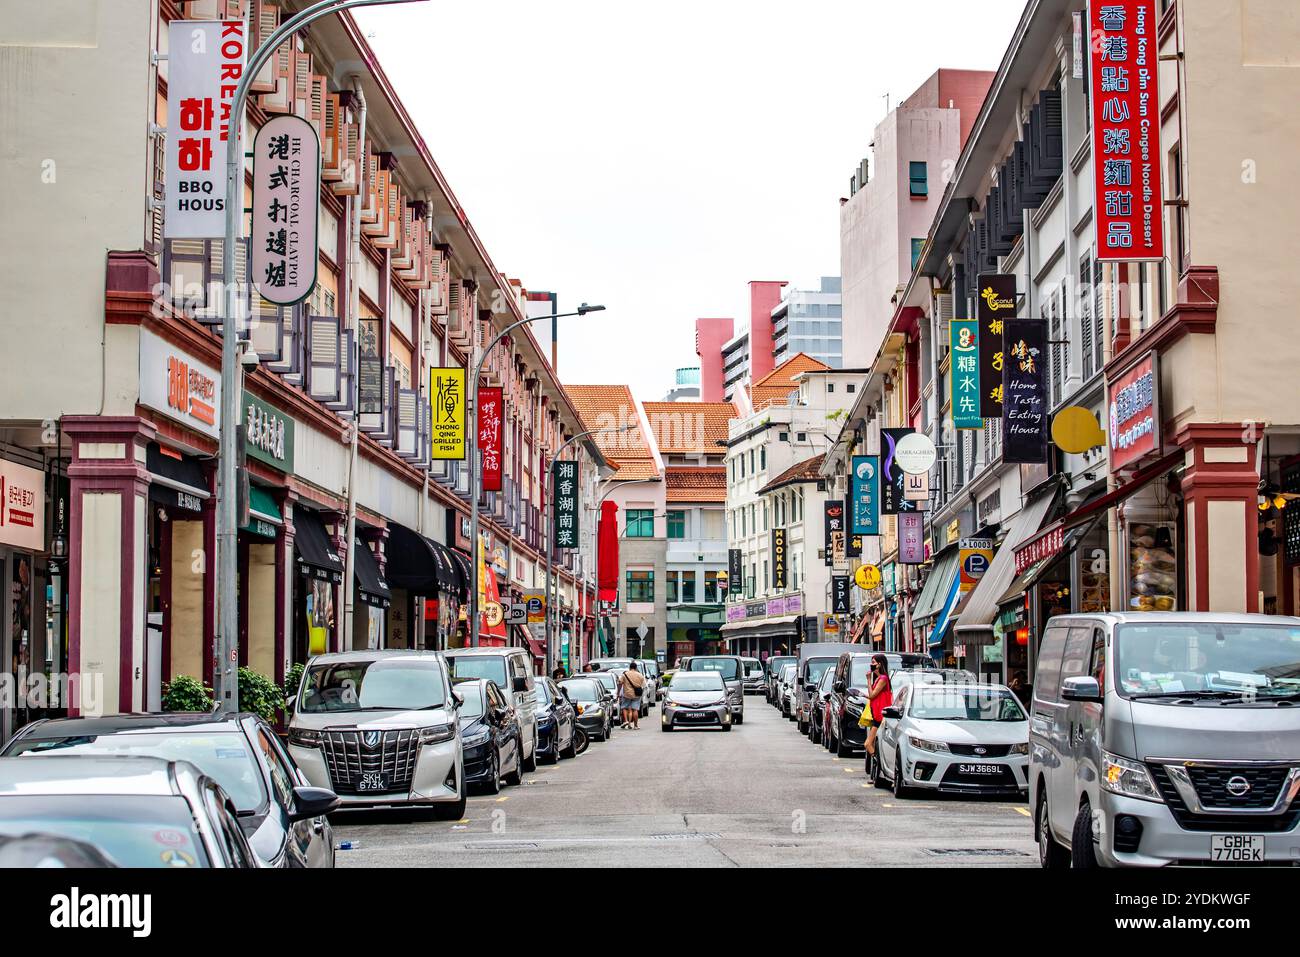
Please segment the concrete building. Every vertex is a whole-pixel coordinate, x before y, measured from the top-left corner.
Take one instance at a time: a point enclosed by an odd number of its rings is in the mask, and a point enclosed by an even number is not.
[[[673,388],[665,395],[663,401],[669,402],[690,401],[699,401],[701,390],[701,370],[699,366],[678,368],[675,372]]]
[[[695,321],[695,352],[700,359],[700,400],[706,402],[725,402],[726,382],[723,348],[733,337],[734,320],[729,318],[702,318]]]
[[[723,397],[725,401],[743,402],[751,376],[750,336],[748,331],[743,331],[729,340],[721,347],[720,356],[724,376]]]
[[[788,289],[783,299],[772,311],[774,359],[777,367],[797,353],[805,353],[832,368],[843,368],[842,308],[841,283],[840,277],[822,277],[817,290]]]
[[[949,174],[965,142],[993,76],[991,72],[939,69],[876,126],[870,145],[871,155],[862,160],[850,179],[849,196],[841,201],[840,220],[844,345],[844,365],[862,368],[871,364],[893,313],[892,297],[908,282],[920,247],[928,232]]]
[[[1,355],[0,468],[7,501],[0,537],[0,671],[7,680],[38,672],[78,676],[77,693],[46,705],[24,701],[0,711],[0,741],[31,717],[94,709],[109,713],[156,710],[164,682],[186,674],[211,684],[215,647],[215,458],[220,428],[241,429],[250,491],[249,523],[239,532],[239,662],[278,682],[311,654],[356,647],[445,648],[465,642],[464,602],[474,582],[465,461],[437,461],[430,440],[432,369],[470,366],[491,332],[524,316],[524,290],[504,277],[477,236],[355,21],[346,13],[324,19],[284,45],[256,83],[245,123],[245,144],[274,115],[293,112],[309,118],[320,132],[322,167],[316,285],[303,306],[276,310],[259,299],[246,333],[261,363],[245,376],[240,424],[219,420],[221,332],[212,319],[213,242],[163,239],[166,139],[168,73],[167,26],[174,18],[242,18],[250,5],[233,0],[121,0],[86,16],[61,3],[9,2],[0,16],[0,48],[28,79],[0,90],[6,134],[0,165],[0,199],[8,226],[0,236],[0,278],[11,335]],[[498,593],[509,601],[543,587],[548,460],[581,421],[533,336],[521,330],[486,365],[487,381],[505,389],[502,492],[487,493],[480,552]],[[562,594],[577,617],[593,605],[577,553],[561,559]],[[261,1],[246,41],[250,48],[302,4]],[[589,480],[602,462],[594,444],[574,449]],[[493,639],[538,649],[534,636],[517,629]],[[343,580],[349,551],[354,580]]]

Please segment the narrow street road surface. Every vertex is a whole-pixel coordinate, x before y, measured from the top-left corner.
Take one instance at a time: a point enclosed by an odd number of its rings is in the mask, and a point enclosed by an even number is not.
[[[899,800],[867,783],[861,757],[838,759],[806,739],[760,697],[747,700],[745,723],[726,733],[708,730],[661,733],[657,707],[636,731],[616,730],[612,742],[593,744],[586,754],[525,776],[525,784],[494,796],[471,797],[463,822],[443,822],[401,811],[341,812],[332,817],[337,840],[355,845],[337,856],[339,866],[597,866],[634,863],[641,866],[1036,866],[1029,811],[1022,803],[940,797]]]

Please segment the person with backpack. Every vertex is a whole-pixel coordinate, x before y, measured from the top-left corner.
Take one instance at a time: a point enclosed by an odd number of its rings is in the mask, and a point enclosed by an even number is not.
[[[641,707],[641,698],[646,686],[645,678],[638,671],[637,664],[634,660],[625,671],[619,676],[619,682],[623,723],[623,727],[639,731],[639,719]]]

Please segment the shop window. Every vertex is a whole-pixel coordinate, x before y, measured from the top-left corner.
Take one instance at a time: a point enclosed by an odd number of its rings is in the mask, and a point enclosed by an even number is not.
[[[712,570],[705,572],[704,593],[703,599],[705,603],[714,604],[723,602],[725,597],[725,591],[720,580],[721,571]]]
[[[667,604],[672,605],[678,604],[680,600],[679,581],[678,573],[671,570],[666,573],[666,600]]]
[[[626,602],[631,603],[653,603],[655,599],[654,576],[653,570],[635,570],[629,569],[626,574]]]
[[[681,540],[686,538],[686,513],[682,510],[672,510],[667,513],[667,530],[668,538],[672,540]]]
[[[654,514],[653,509],[627,509],[626,514],[626,522],[625,535],[629,538],[654,538]]]
[[[696,602],[696,585],[697,575],[694,570],[681,571],[681,602],[689,604]]]

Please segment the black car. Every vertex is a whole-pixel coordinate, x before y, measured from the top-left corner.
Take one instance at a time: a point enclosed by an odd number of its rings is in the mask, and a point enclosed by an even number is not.
[[[236,808],[238,822],[261,867],[333,867],[335,850],[332,831],[325,815],[340,803],[332,791],[309,786],[270,726],[255,714],[171,713],[43,720],[27,725],[0,751],[0,757],[36,761],[47,755],[94,756],[120,755],[157,757],[172,761],[187,761],[222,787]]]
[[[588,735],[591,740],[604,741],[612,734],[614,702],[599,682],[583,675],[561,681],[559,686],[573,704],[577,715],[577,723]]]
[[[522,778],[522,730],[515,710],[492,679],[479,678],[459,681],[454,686],[454,692],[464,701],[457,713],[462,743],[463,771],[466,785],[486,793],[494,794],[500,791],[503,778],[507,785],[520,785]]]
[[[539,759],[548,763],[555,763],[561,758],[571,758],[576,756],[576,709],[551,678],[541,677],[536,679],[535,698],[535,712],[537,717],[538,735],[537,751]]]
[[[827,747],[842,757],[865,749],[867,730],[858,724],[868,700],[867,695],[871,673],[872,653],[849,652],[841,655],[836,665],[830,691]]]

